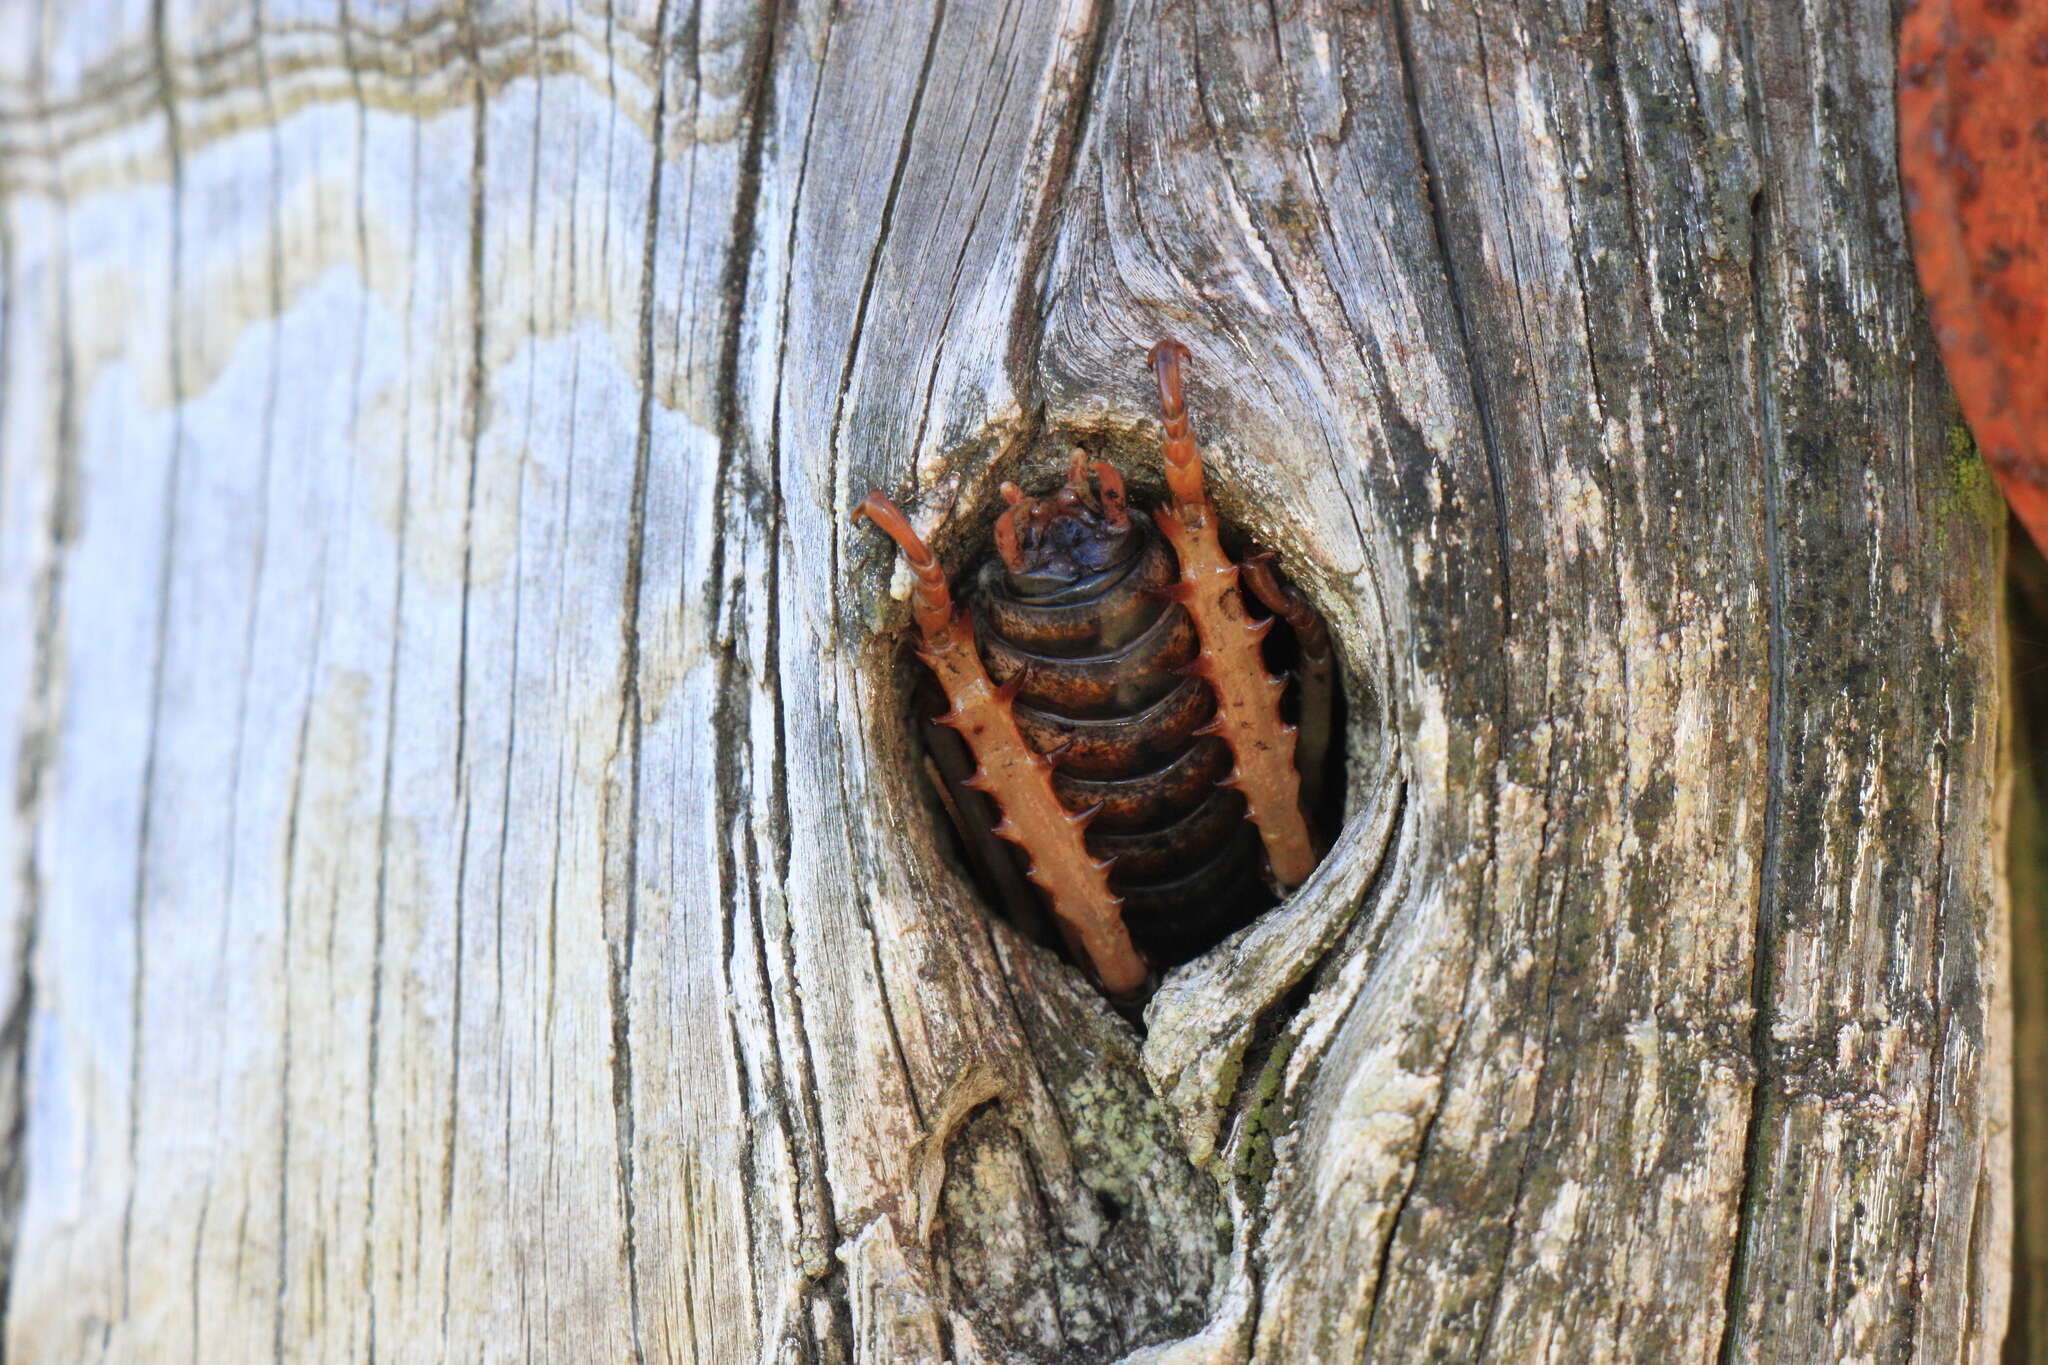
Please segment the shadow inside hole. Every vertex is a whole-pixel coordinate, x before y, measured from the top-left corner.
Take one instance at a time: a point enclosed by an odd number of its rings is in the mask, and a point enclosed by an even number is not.
[[[1176,783],[1174,799],[1161,798],[1135,814],[1105,805],[1085,835],[1092,854],[1120,859],[1111,869],[1112,887],[1125,901],[1125,921],[1140,950],[1155,969],[1164,970],[1198,957],[1272,908],[1279,901],[1268,880],[1256,828],[1243,814],[1242,798],[1220,786],[1232,763],[1221,738],[1203,736],[1161,760],[1156,754],[1103,781],[1140,785],[1177,767],[1183,776],[1200,768],[1200,781]],[[984,899],[1028,939],[1079,962],[1043,894],[1030,879],[1025,851],[994,833],[1002,815],[988,795],[967,784],[975,763],[960,735],[938,721],[948,702],[908,646],[901,664],[914,678],[912,701],[926,775],[944,815],[942,836],[953,846]],[[1329,684],[1324,748],[1312,763],[1306,745],[1298,745],[1306,813],[1318,849],[1326,852],[1341,826],[1346,794],[1347,675],[1325,630]],[[1268,671],[1290,678],[1281,706],[1283,720],[1299,729],[1304,725],[1304,640],[1285,619],[1277,617],[1262,646]],[[985,529],[953,581],[955,597],[975,613],[984,658],[988,658],[989,613],[980,607],[993,552]],[[1097,785],[1067,772],[1062,759],[1055,755],[1063,802],[1077,812],[1102,795]],[[1257,550],[1247,538],[1225,523],[1224,546],[1241,565]],[[1139,690],[1160,694],[1185,678],[1177,660]],[[1254,617],[1268,614],[1249,590],[1245,600]],[[1069,658],[1101,657],[1084,648]],[[1183,609],[1161,600],[1160,612]],[[975,519],[985,528],[994,518]]]

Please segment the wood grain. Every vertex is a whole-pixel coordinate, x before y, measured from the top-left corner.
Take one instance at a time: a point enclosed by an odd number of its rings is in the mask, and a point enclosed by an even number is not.
[[[637,4],[3,3],[0,22],[0,753],[16,774],[0,854],[0,1220],[7,1360],[1262,1361],[1992,1360],[2003,1337],[2009,1250],[1998,736],[2001,513],[1947,395],[1905,254],[1892,155],[1889,7],[1782,4],[1233,4],[1164,0],[644,0]],[[1075,438],[1156,472],[1158,428],[1144,352],[1167,334],[1189,345],[1188,399],[1223,514],[1275,549],[1330,622],[1349,686],[1347,828],[1290,902],[1164,983],[1141,1039],[1072,972],[988,920],[946,847],[909,740],[903,580],[886,540],[845,520],[870,486],[890,492],[952,565],[986,530],[1001,481],[1060,469]]]

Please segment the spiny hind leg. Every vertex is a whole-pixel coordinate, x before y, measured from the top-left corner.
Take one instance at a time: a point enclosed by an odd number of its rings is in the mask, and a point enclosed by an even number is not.
[[[1003,816],[992,832],[1022,848],[1030,861],[1028,876],[1045,892],[1050,906],[1109,995],[1130,1000],[1144,988],[1149,974],[1124,925],[1120,899],[1109,889],[1107,860],[1097,860],[1086,849],[1083,835],[1091,812],[1075,815],[1061,805],[1051,783],[1051,763],[1028,744],[1018,726],[1012,705],[1014,684],[998,688],[988,676],[975,645],[973,624],[966,612],[956,610],[940,564],[898,507],[880,492],[871,492],[853,514],[856,521],[865,515],[896,542],[916,578],[912,604],[922,642],[921,657],[947,698],[951,709],[933,720],[958,732],[978,766],[961,785],[990,797]]]
[[[1275,566],[1276,557],[1271,550],[1259,549],[1242,564],[1243,582],[1269,611],[1289,623],[1300,651],[1296,667],[1298,711],[1295,764],[1302,778],[1302,803],[1307,811],[1316,812],[1321,804],[1332,737],[1336,678],[1334,655],[1326,623],[1297,591],[1285,582]]]
[[[1167,595],[1187,606],[1203,645],[1191,669],[1210,682],[1218,707],[1209,731],[1226,739],[1237,762],[1229,781],[1245,795],[1249,817],[1258,827],[1274,880],[1285,889],[1305,882],[1318,860],[1303,810],[1300,776],[1295,765],[1296,732],[1279,713],[1285,681],[1267,672],[1260,645],[1272,621],[1251,619],[1239,587],[1240,570],[1220,545],[1217,511],[1206,493],[1204,471],[1185,406],[1180,374],[1187,349],[1176,341],[1163,340],[1149,356],[1159,389],[1165,434],[1163,449],[1170,500],[1154,517],[1179,558],[1182,579]]]

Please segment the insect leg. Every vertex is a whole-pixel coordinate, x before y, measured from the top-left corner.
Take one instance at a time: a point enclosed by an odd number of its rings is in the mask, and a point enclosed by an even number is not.
[[[929,778],[973,865],[992,886],[1007,918],[1022,935],[1050,947],[1054,933],[1038,897],[1031,892],[1016,864],[1011,848],[992,832],[1001,817],[988,797],[964,785],[973,777],[975,762],[960,735],[935,721],[937,706],[920,713],[919,725],[927,756],[924,764]],[[1068,944],[1078,954],[1078,944]]]
[[[1153,348],[1150,358],[1160,393],[1165,432],[1163,449],[1171,506],[1157,510],[1155,521],[1178,555],[1182,578],[1167,594],[1187,608],[1201,639],[1201,651],[1190,668],[1211,683],[1218,707],[1209,732],[1223,736],[1237,761],[1228,782],[1244,793],[1249,818],[1258,826],[1274,881],[1288,889],[1305,881],[1318,860],[1302,807],[1300,776],[1295,767],[1296,730],[1282,720],[1279,707],[1286,683],[1268,673],[1259,646],[1272,621],[1250,619],[1239,586],[1240,571],[1219,542],[1217,513],[1206,493],[1202,464],[1185,407],[1180,376],[1186,347],[1166,339]]]
[[[1290,624],[1300,650],[1297,669],[1299,712],[1296,741],[1296,765],[1301,775],[1303,807],[1312,812],[1320,807],[1332,734],[1335,691],[1334,656],[1326,624],[1301,596],[1283,582],[1274,566],[1274,552],[1262,549],[1242,563],[1243,580],[1266,608]]]
[[[1120,899],[1108,888],[1108,863],[1087,853],[1083,836],[1091,813],[1073,815],[1061,805],[1051,783],[1051,762],[1025,741],[1011,706],[1018,678],[999,688],[990,680],[975,645],[973,624],[967,613],[955,610],[941,566],[898,507],[883,494],[872,491],[854,512],[855,521],[865,515],[896,542],[917,579],[912,601],[922,643],[920,655],[950,702],[950,709],[933,720],[958,732],[979,766],[963,786],[990,796],[1003,815],[993,833],[1021,847],[1032,862],[1028,876],[1046,892],[1054,914],[1070,927],[1103,987],[1111,996],[1132,997],[1143,988],[1148,974],[1123,922]]]

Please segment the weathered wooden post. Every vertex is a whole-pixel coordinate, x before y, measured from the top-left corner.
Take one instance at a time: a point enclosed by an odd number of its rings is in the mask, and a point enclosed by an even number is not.
[[[1949,403],[1906,258],[1893,162],[1890,7],[1135,0],[645,0],[637,4],[14,4],[0,10],[0,753],[16,775],[0,846],[0,1219],[8,1361],[575,1359],[651,1361],[1992,1361],[2003,1338],[2010,1258],[2003,902],[1996,871],[2001,510]],[[1229,517],[1277,548],[1334,627],[1349,685],[1348,824],[1315,879],[1246,935],[1167,980],[1140,1039],[1074,973],[990,919],[943,848],[909,736],[889,546],[845,525],[862,492],[885,488],[948,556],[1002,478],[1041,475],[1074,438],[1141,451],[1158,439],[1144,350],[1168,333],[1189,344],[1213,491]]]

